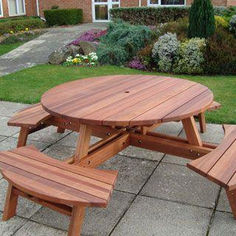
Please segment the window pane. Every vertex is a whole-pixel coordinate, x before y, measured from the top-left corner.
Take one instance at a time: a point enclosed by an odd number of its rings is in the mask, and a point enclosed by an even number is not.
[[[159,4],[159,0],[150,0],[150,4]]]
[[[24,12],[24,1],[22,0],[16,0],[18,1],[18,5],[19,9],[18,10],[18,14],[23,14]]]
[[[185,4],[184,0],[161,0],[161,5],[184,5]]]
[[[2,1],[0,0],[0,16],[2,16]]]
[[[105,5],[96,5],[95,8],[95,19],[98,20],[108,20],[108,6],[107,4]]]
[[[16,15],[17,13],[16,0],[10,0],[8,1],[9,5],[8,3],[9,11],[10,15]]]

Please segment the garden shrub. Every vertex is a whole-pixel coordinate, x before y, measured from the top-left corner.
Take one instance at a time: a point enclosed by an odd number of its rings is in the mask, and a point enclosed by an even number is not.
[[[200,74],[203,73],[203,69],[204,55],[206,44],[205,39],[193,38],[189,40],[187,40],[180,45],[179,49],[178,58],[173,71],[176,73],[196,74]]]
[[[74,25],[80,23],[82,23],[83,19],[83,13],[82,9],[54,9],[50,10],[45,10],[44,13],[46,21],[49,26],[60,25]]]
[[[129,55],[125,48],[118,46],[111,45],[111,46],[105,44],[101,44],[98,49],[97,52],[98,59],[101,65],[102,64],[121,65],[122,65],[128,61],[129,57]]]
[[[232,16],[232,17],[229,23],[229,28],[230,32],[232,32],[236,38],[236,15]]]
[[[185,40],[188,36],[188,27],[189,23],[188,22],[188,18],[186,17],[181,19],[180,19],[176,21],[170,22],[163,25],[160,30],[162,35],[168,32],[175,33],[176,33],[178,40],[183,41],[181,40]]]
[[[222,27],[218,27],[215,34],[207,40],[207,43],[205,56],[204,71],[207,74],[236,74],[236,40],[234,36]]]
[[[155,43],[152,51],[152,55],[155,61],[158,65],[160,71],[165,72],[170,72],[171,70],[177,55],[179,46],[179,42],[177,39],[177,38],[176,34],[168,33],[159,38],[157,42]]]
[[[152,57],[152,50],[154,45],[152,44],[154,43],[151,43],[149,44],[144,48],[140,50],[137,54],[137,56],[141,62],[145,67],[145,68],[149,70],[153,69],[155,65],[154,66],[154,61]]]
[[[214,15],[219,16],[224,16],[225,12],[226,14],[227,8],[227,7],[220,6],[216,6],[215,8],[214,6]]]
[[[7,33],[8,33],[11,31],[16,32],[23,31],[27,28],[32,29],[44,28],[45,27],[45,23],[39,18],[25,18],[27,19],[22,19],[12,20],[0,22],[0,35]]]
[[[207,38],[214,34],[215,30],[215,22],[213,4],[212,6],[211,0],[194,0],[194,1],[190,9],[189,20],[189,31],[188,33],[190,38],[196,37],[203,38]]]
[[[119,21],[119,22],[110,23],[107,32],[107,34],[100,38],[101,43],[98,48],[98,53],[99,61],[103,64],[114,64],[119,65],[129,60],[135,56],[139,50],[146,46],[150,41],[152,37],[152,31],[148,27],[144,26],[136,26],[125,23]],[[113,54],[116,52],[120,55],[123,51],[125,55],[120,57],[120,61],[118,56]],[[109,61],[109,56],[113,57],[111,61]],[[105,56],[107,52],[108,56]],[[102,54],[102,59],[101,57]]]
[[[176,21],[177,19],[182,18],[188,16],[189,12],[189,7],[136,7],[132,7],[130,8],[114,8],[110,10],[111,17],[114,19],[121,19],[125,21],[132,23],[130,24],[149,25],[155,25],[159,23],[163,23],[172,21]]]
[[[138,57],[134,57],[133,60],[130,61],[128,65],[129,67],[133,69],[144,70],[146,69],[145,65],[142,63]]]
[[[230,26],[229,25],[228,21],[227,21],[221,16],[215,16],[215,23],[217,28],[219,25],[226,29]]]

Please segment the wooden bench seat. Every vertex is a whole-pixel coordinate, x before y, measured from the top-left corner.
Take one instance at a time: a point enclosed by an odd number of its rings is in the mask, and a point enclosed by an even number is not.
[[[225,188],[235,219],[236,219],[236,126],[230,125],[225,125],[224,127],[225,133],[225,137],[221,144],[214,150],[208,154],[202,157],[187,164],[188,167],[198,173],[204,176],[210,180],[216,183]]]
[[[17,113],[8,121],[8,125],[10,126],[14,126],[19,127],[21,128],[19,137],[17,147],[21,147],[26,145],[27,139],[29,134],[33,133],[50,125],[52,125],[47,123],[47,121],[52,117],[49,113],[45,111],[40,103],[34,105],[22,110]],[[63,133],[65,129],[58,127],[57,132],[59,133]]]
[[[68,235],[79,235],[86,207],[106,207],[109,201],[117,176],[117,172],[108,170],[100,170],[76,166],[67,164],[49,157],[44,154],[40,153],[37,149],[32,146],[28,146],[5,152],[0,152],[0,169],[4,178],[9,182],[8,192],[3,215],[3,220],[8,220],[16,214],[17,199],[19,195],[45,206],[65,214],[71,216],[71,221]]]

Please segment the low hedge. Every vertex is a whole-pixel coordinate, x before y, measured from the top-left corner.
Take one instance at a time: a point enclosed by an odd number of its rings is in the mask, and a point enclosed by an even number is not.
[[[112,19],[122,19],[122,20],[130,22],[132,24],[151,25],[155,25],[159,23],[163,23],[172,21],[176,21],[178,19],[189,15],[189,7],[132,7],[130,8],[115,8],[110,10],[110,12]]]
[[[110,10],[111,17],[114,19],[121,19],[125,21],[130,22],[131,24],[154,25],[158,24],[159,23],[164,23],[172,21],[176,21],[177,19],[185,17],[189,15],[189,11],[190,7],[184,6],[182,7],[141,7],[119,8],[115,8]],[[235,15],[236,7],[214,7],[214,9],[215,15],[226,16],[232,16],[234,13]]]
[[[83,19],[83,13],[82,9],[52,9],[50,10],[46,10],[45,9],[44,14],[46,21],[49,26],[60,25],[74,25],[80,23],[82,23]]]
[[[33,29],[43,28],[45,27],[45,23],[39,18],[27,18],[25,19],[24,18],[20,19],[11,20],[0,22],[0,35],[7,33],[11,32],[9,31],[17,32],[25,30],[26,28]]]

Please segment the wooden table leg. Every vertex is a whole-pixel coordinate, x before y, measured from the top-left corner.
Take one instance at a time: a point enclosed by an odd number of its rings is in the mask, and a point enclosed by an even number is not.
[[[74,206],[72,210],[72,214],[69,228],[68,235],[69,236],[79,236],[81,231],[82,226],[85,213],[85,207],[79,206]]]
[[[236,190],[230,191],[226,190],[226,193],[230,204],[231,210],[232,208],[232,213],[233,213],[235,220],[236,218]]]
[[[29,134],[29,129],[27,128],[21,128],[18,139],[17,147],[20,148],[18,147],[22,147],[26,145],[28,136]]]
[[[197,128],[196,123],[193,116],[189,118],[187,118],[182,120],[183,125],[186,135],[187,139],[189,143],[190,144],[200,146],[204,145],[202,143],[202,141],[200,135]]]
[[[88,126],[83,124],[80,124],[80,132],[76,149],[74,160],[75,163],[78,163],[80,159],[88,155],[90,143],[90,139],[91,137],[92,131],[91,127]]]
[[[206,131],[206,123],[205,114],[204,113],[200,113],[198,116],[200,128],[200,132],[203,133],[207,132]]]
[[[5,221],[6,221],[15,216],[16,212],[17,203],[18,199],[18,195],[14,193],[14,189],[13,185],[9,183],[9,184],[6,197],[4,209],[2,220]]]

